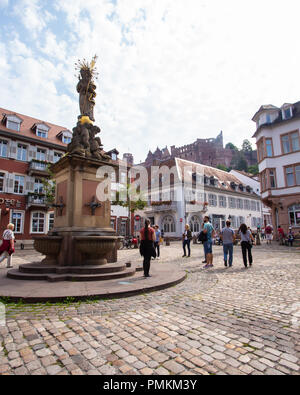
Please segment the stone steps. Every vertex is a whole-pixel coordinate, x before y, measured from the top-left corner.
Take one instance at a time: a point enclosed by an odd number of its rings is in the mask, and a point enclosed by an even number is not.
[[[116,263],[103,265],[87,266],[64,266],[48,265],[40,263],[34,263],[30,264],[19,265],[19,271],[23,273],[32,274],[82,274],[80,275],[89,274],[102,274],[120,272],[124,271],[129,264],[121,263]]]
[[[7,277],[12,279],[19,280],[35,280],[40,281],[42,280],[52,282],[70,281],[73,282],[84,282],[101,281],[118,279],[133,276],[136,272],[136,268],[127,268],[121,271],[105,273],[87,274],[65,273],[66,274],[50,273],[25,273],[20,271],[16,269],[9,270],[7,273]]]

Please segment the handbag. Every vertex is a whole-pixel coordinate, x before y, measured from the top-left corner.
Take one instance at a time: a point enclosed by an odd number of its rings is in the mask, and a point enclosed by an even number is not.
[[[207,241],[207,233],[204,233],[202,230],[199,234],[198,239],[198,241],[203,242]]]

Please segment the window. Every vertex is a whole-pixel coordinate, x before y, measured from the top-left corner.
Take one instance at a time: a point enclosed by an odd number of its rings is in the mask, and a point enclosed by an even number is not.
[[[266,146],[266,153],[267,157],[272,157],[273,155],[272,139],[269,139],[269,138],[265,140]]]
[[[39,194],[43,194],[43,187],[44,187],[42,179],[38,178],[35,178],[34,188],[34,192]]]
[[[239,209],[243,209],[243,200],[241,199],[237,199],[237,208]]]
[[[39,149],[38,147],[37,152],[36,159],[42,161],[46,161],[46,151],[42,149]]]
[[[295,152],[293,151],[298,151],[300,149],[299,138],[299,133],[297,132],[295,132],[290,134],[291,140],[292,151]]]
[[[190,229],[192,232],[199,233],[200,231],[200,220],[198,216],[192,216],[190,222]]]
[[[294,178],[294,174],[293,167],[287,167],[286,170],[286,180],[287,186],[294,186],[295,184]]]
[[[230,217],[231,225],[233,228],[237,228],[238,226],[237,222],[237,218],[236,216],[232,216]]]
[[[295,168],[296,184],[296,185],[300,185],[300,165],[296,165]]]
[[[256,202],[255,201],[251,201],[251,209],[252,211],[256,211]]]
[[[14,188],[14,193],[18,194],[22,194],[24,191],[24,186],[25,178],[26,177],[22,176],[15,175]]]
[[[269,184],[270,188],[276,188],[276,170],[274,169],[269,169]]]
[[[282,115],[283,119],[287,119],[291,118],[293,114],[292,113],[292,107],[287,107],[289,108],[284,108],[282,111]]]
[[[165,233],[174,233],[176,230],[175,224],[174,220],[172,216],[168,216],[163,219],[162,227]]]
[[[230,197],[229,198],[229,208],[236,208],[236,198]]]
[[[20,124],[21,123],[10,120],[7,120],[6,126],[7,128],[12,130],[19,131],[20,129]]]
[[[121,174],[121,182],[122,184],[126,184],[127,180],[127,174],[123,172]]]
[[[294,205],[290,207],[289,206],[288,213],[289,211],[289,215],[290,225],[293,226],[300,226],[300,205]]]
[[[7,157],[7,141],[1,140],[0,141],[0,156],[3,157]]]
[[[5,173],[0,173],[0,192],[4,192],[5,178]]]
[[[255,203],[257,204],[257,211],[261,211],[261,209],[260,202]]]
[[[48,133],[44,130],[37,128],[36,133],[37,136],[39,137],[46,138],[48,137]]]
[[[219,206],[222,207],[227,207],[226,196],[219,196]]]
[[[257,144],[258,160],[259,162],[263,160],[264,156],[264,143],[262,138]]]
[[[15,226],[14,231],[14,233],[19,233],[17,234],[23,233],[23,229],[24,213],[22,212],[15,212],[15,210],[12,214],[11,221]]]
[[[32,214],[32,220],[31,229],[32,233],[44,233],[45,221],[45,213],[40,212],[36,212]]]
[[[282,150],[283,153],[286,154],[291,152],[295,152],[300,150],[299,133],[299,131],[295,131],[281,136]]]
[[[52,212],[53,213],[49,213],[48,222],[48,231],[52,230],[54,226],[54,213]]]
[[[217,196],[214,194],[210,194],[208,195],[209,199],[209,205],[212,206],[217,206]]]
[[[24,161],[28,160],[27,159],[27,147],[23,145],[19,144],[18,143],[17,152],[17,160]]]
[[[245,218],[243,216],[239,216],[241,217],[238,217],[238,221],[239,221],[238,226],[239,228],[241,224],[245,223]]]
[[[249,210],[250,210],[250,201],[248,200],[244,200],[244,209]]]
[[[296,164],[285,168],[286,174],[286,184],[289,188],[289,186],[300,185],[300,164]]]
[[[54,152],[54,163],[58,162],[61,158],[62,156],[62,154],[60,153]]]
[[[117,160],[117,156],[116,153],[112,153],[111,157],[113,161],[114,159],[114,161]]]
[[[68,144],[72,143],[71,142],[71,137],[67,136],[63,136],[63,143]]]

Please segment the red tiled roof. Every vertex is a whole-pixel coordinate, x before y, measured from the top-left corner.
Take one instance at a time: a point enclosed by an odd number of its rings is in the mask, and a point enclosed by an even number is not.
[[[47,142],[62,146],[62,147],[66,147],[67,144],[63,143],[57,136],[61,131],[70,131],[66,127],[57,125],[25,115],[21,114],[2,108],[0,108],[0,121],[1,119],[0,129],[7,132],[14,134],[21,134],[19,135],[31,138],[42,144]],[[5,115],[14,115],[22,119],[22,122],[20,126],[20,132],[16,131],[6,128],[5,124],[2,121]],[[38,137],[32,129],[32,127],[37,124],[44,124],[50,127],[48,133],[48,137],[47,139],[40,137]]]

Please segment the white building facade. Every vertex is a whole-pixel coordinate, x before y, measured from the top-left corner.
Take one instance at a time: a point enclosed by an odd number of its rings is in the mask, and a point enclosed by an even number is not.
[[[152,189],[152,193],[155,197],[154,201],[149,195],[148,208],[138,213],[143,217],[150,217],[152,224],[157,224],[164,232],[165,236],[173,238],[180,238],[184,231],[185,224],[189,224],[193,234],[198,234],[202,227],[204,216],[208,214],[215,229],[219,230],[224,227],[227,219],[231,220],[233,228],[238,229],[243,222],[254,230],[263,223],[261,201],[259,197],[248,184],[244,184],[233,175],[227,172],[207,166],[177,158],[173,162],[168,160],[168,166],[172,167],[176,180],[164,190],[164,186],[170,182],[162,183],[159,188],[157,177],[157,182]],[[192,177],[187,177],[185,173],[189,174]],[[162,162],[161,167],[166,166]]]

